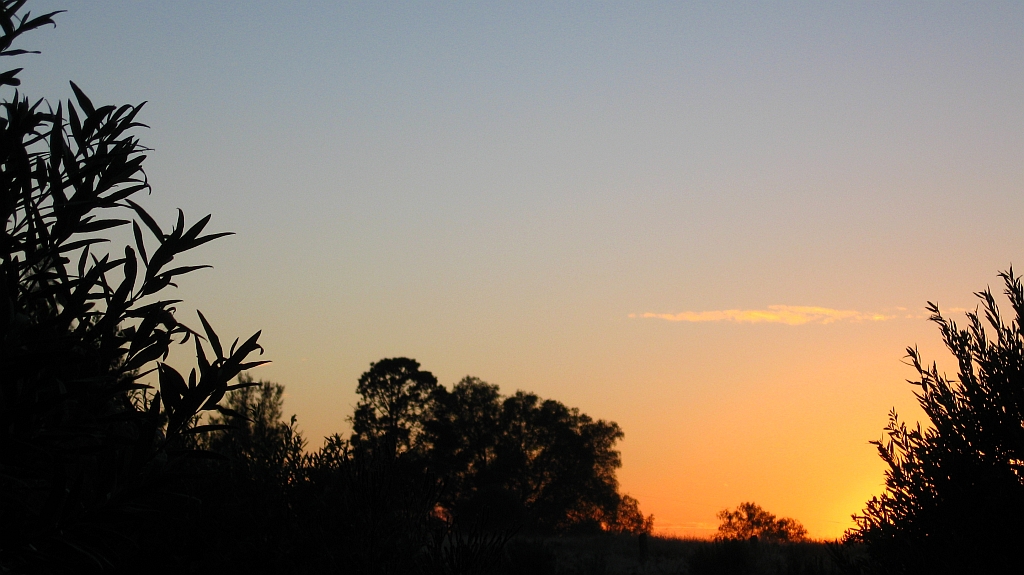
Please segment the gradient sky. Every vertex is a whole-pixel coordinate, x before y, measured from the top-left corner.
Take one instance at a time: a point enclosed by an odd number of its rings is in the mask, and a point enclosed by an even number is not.
[[[261,330],[271,364],[253,373],[287,385],[286,412],[295,413],[313,448],[325,434],[346,430],[358,375],[380,357],[413,356],[448,385],[471,373],[510,392],[527,389],[621,424],[626,434],[620,480],[664,533],[707,535],[717,526],[716,511],[748,500],[803,522],[815,537],[837,537],[882,482],[882,464],[867,441],[880,438],[889,408],[917,417],[903,349],[911,344],[953,370],[922,307],[930,299],[947,309],[975,307],[972,292],[997,283],[996,272],[1022,260],[1024,200],[1024,3],[509,3],[513,4],[282,2],[30,2],[33,12],[65,8],[56,29],[33,33],[24,45],[44,53],[20,58],[24,91],[32,97],[67,98],[72,79],[97,103],[147,103],[141,139],[153,149],[146,166],[154,191],[145,204],[165,223],[180,206],[192,220],[212,212],[212,228],[238,233],[206,247],[196,259],[216,266],[185,279],[178,295],[204,312],[224,339]]]

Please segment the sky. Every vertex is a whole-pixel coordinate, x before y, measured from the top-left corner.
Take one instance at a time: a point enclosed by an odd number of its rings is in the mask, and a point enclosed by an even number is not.
[[[1024,5],[1017,3],[653,3],[464,3],[129,1],[29,2],[34,13],[66,8],[55,27],[28,35],[22,46],[43,52],[18,58],[26,96],[67,99],[72,79],[98,104],[145,103],[139,137],[152,150],[144,166],[154,189],[143,205],[168,225],[180,206],[191,221],[213,213],[210,229],[236,234],[203,247],[194,262],[214,265],[180,282],[183,319],[200,308],[225,340],[259,331],[270,363],[252,374],[287,386],[285,412],[295,413],[312,449],[328,434],[347,431],[359,375],[381,357],[412,356],[448,386],[469,374],[500,386],[503,392],[532,391],[623,427],[621,489],[637,497],[661,534],[709,536],[717,525],[716,512],[748,500],[803,523],[813,537],[838,538],[870,497],[881,492],[884,468],[869,441],[880,439],[890,408],[912,421],[919,416],[903,355],[912,344],[952,373],[955,369],[923,307],[932,300],[957,318],[976,305],[975,291],[1000,285],[996,273],[1021,260],[1024,171]]]

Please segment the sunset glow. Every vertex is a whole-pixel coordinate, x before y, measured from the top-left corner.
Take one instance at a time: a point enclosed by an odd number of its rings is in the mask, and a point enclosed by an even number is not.
[[[179,315],[192,322],[197,308],[224,334],[261,333],[269,364],[251,373],[285,385],[285,412],[294,414],[311,450],[331,433],[348,433],[358,377],[380,358],[413,357],[448,387],[468,374],[500,386],[501,393],[532,392],[622,426],[620,489],[636,497],[660,533],[706,537],[717,527],[716,512],[748,500],[803,523],[814,538],[839,538],[883,481],[883,465],[874,447],[894,406],[908,422],[920,417],[903,354],[913,344],[950,374],[957,372],[924,308],[932,300],[953,315],[976,307],[973,293],[999,282],[996,273],[1024,259],[1024,73],[1024,4],[549,3],[474,4],[280,3],[47,2],[32,11],[65,9],[56,32],[34,39],[19,89],[30,97],[68,97],[72,78],[97,102],[148,102],[139,118],[152,194],[146,207],[160,222],[173,223],[179,205],[192,219],[213,213],[209,230],[236,233],[196,250],[214,267],[181,279]]]

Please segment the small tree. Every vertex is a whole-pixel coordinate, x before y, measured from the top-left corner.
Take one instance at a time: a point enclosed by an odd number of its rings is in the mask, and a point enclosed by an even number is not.
[[[926,365],[916,348],[907,348],[909,362],[918,373],[916,396],[931,426],[907,426],[892,410],[886,431],[888,440],[873,442],[887,465],[884,494],[870,500],[862,514],[853,516],[858,526],[847,534],[847,540],[864,542],[876,563],[885,570],[912,573],[1017,572],[1024,524],[1024,316],[1024,288],[1012,269],[1000,275],[1015,315],[1006,323],[990,289],[977,293],[983,310],[967,313],[969,328],[960,330],[953,321],[942,316],[936,303],[927,305],[948,349],[957,360],[959,372],[955,380],[939,372],[936,364]]]
[[[754,538],[783,542],[795,542],[805,540],[807,531],[796,519],[786,518],[778,518],[773,514],[768,512],[755,503],[746,502],[741,504],[733,511],[726,509],[720,511],[717,517],[721,520],[716,537],[719,540],[744,540]]]

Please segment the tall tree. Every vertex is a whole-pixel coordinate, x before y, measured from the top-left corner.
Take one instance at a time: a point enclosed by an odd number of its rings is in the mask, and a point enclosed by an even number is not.
[[[892,572],[919,573],[1007,573],[1019,571],[1020,534],[1024,532],[1024,333],[1024,286],[1011,269],[1000,275],[1014,313],[1007,324],[990,289],[978,293],[982,312],[967,312],[968,328],[962,329],[941,314],[937,305],[929,302],[928,308],[960,370],[955,379],[941,373],[935,364],[927,365],[916,348],[908,348],[908,358],[918,374],[916,395],[930,425],[908,427],[893,410],[886,430],[887,440],[874,442],[887,466],[884,494],[870,500],[861,515],[853,516],[858,526],[847,535],[847,540],[864,542],[880,568]]]
[[[413,451],[419,448],[425,417],[429,404],[438,385],[435,377],[430,372],[420,370],[420,363],[408,358],[387,358],[371,364],[370,369],[360,377],[356,391],[361,397],[352,416],[353,431],[350,443],[357,449],[381,448],[398,453]]]

